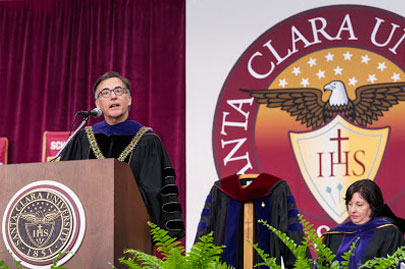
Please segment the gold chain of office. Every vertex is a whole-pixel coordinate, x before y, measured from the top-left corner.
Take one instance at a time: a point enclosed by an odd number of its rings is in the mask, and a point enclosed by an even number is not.
[[[152,128],[143,126],[132,139],[130,142],[122,152],[118,158],[119,161],[124,162],[128,155],[133,151],[143,135]],[[89,142],[94,154],[97,159],[105,159],[105,157],[101,151],[95,137],[93,130],[91,126],[86,126],[85,129]]]

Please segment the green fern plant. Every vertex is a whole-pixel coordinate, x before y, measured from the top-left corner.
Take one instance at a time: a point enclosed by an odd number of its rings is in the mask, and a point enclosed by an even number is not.
[[[305,236],[301,244],[298,245],[284,233],[273,227],[263,220],[259,220],[258,222],[266,226],[271,231],[278,236],[283,243],[288,247],[296,258],[294,268],[307,269],[315,268],[322,269],[343,269],[348,268],[349,261],[356,244],[357,240],[351,245],[350,250],[343,255],[343,261],[341,262],[334,260],[336,256],[329,248],[325,246],[312,227],[314,226],[300,216],[299,217],[300,221],[303,226]],[[265,262],[255,265],[265,265],[271,268],[282,268],[275,264],[275,257],[270,257],[257,248],[257,245],[253,244],[253,246],[263,260]],[[317,258],[315,260],[307,257],[306,254],[308,248],[315,252]]]
[[[127,249],[123,252],[131,256],[119,258],[119,262],[131,268],[143,268],[170,269],[174,268],[189,269],[209,268],[216,269],[225,269],[232,268],[219,260],[225,246],[215,246],[213,237],[211,233],[204,236],[191,248],[190,252],[186,253],[180,242],[168,236],[168,232],[159,228],[158,226],[152,223],[148,223],[151,228],[152,237],[157,247],[157,249],[163,256],[162,260],[156,257],[137,250]],[[323,243],[309,222],[299,216],[305,235],[302,243],[298,245],[284,233],[261,220],[258,222],[264,225],[279,237],[282,242],[289,248],[296,258],[294,268],[301,269],[347,269],[358,239],[352,243],[349,251],[342,256],[343,260],[340,262],[335,259],[336,255],[327,247]],[[396,268],[400,261],[405,261],[405,246],[398,249],[393,255],[382,258],[373,258],[359,268],[373,268],[377,269]],[[281,269],[281,266],[277,265],[276,258],[270,256],[258,247],[258,244],[254,244],[249,241],[263,261],[255,266],[266,266],[273,269]],[[316,259],[307,258],[306,254],[308,249],[315,253]]]
[[[163,258],[161,259],[138,250],[130,249],[124,250],[124,253],[130,255],[130,257],[121,257],[119,260],[120,263],[125,265],[132,269],[138,268],[175,269],[197,269],[201,268],[226,269],[230,267],[220,261],[220,255],[222,254],[224,246],[214,246],[213,237],[212,233],[206,235],[200,238],[200,241],[195,244],[187,254],[181,244],[181,242],[169,236],[167,231],[160,228],[156,225],[150,222],[147,223],[151,228],[151,234],[158,251],[162,254]]]
[[[156,224],[152,223],[148,223],[151,228],[151,233],[153,241],[156,242],[157,249],[163,256],[166,264],[168,268],[183,268],[185,263],[185,259],[183,255],[185,251],[184,247],[181,246],[181,242],[176,240],[176,238],[171,238],[168,234],[168,232],[164,230],[159,228]]]
[[[189,253],[187,254],[186,259],[188,263],[189,268],[209,268],[215,266],[212,268],[228,268],[225,263],[220,263],[220,255],[222,254],[224,246],[215,246],[214,243],[213,233],[212,232],[207,235],[201,237],[199,242],[198,242],[191,248]]]
[[[380,269],[393,268],[397,268],[398,264],[405,261],[405,246],[402,246],[397,249],[393,254],[394,255],[387,255],[387,257],[379,258],[375,258],[371,260],[368,261],[359,268],[371,268]]]
[[[70,252],[68,251],[64,252],[60,251],[59,250],[58,255],[52,262],[52,264],[50,268],[51,269],[68,269],[68,268],[60,266],[57,266],[58,261],[59,262],[63,255],[69,254]]]
[[[307,269],[315,268],[322,269],[348,269],[350,258],[354,256],[353,251],[359,239],[358,237],[352,244],[349,251],[344,253],[342,257],[344,259],[340,262],[335,259],[336,255],[327,247],[323,243],[316,233],[311,224],[300,215],[299,219],[303,227],[305,235],[301,245],[298,245],[284,233],[283,233],[270,225],[265,221],[259,219],[259,223],[261,223],[278,236],[283,243],[289,248],[296,258],[294,268]],[[388,269],[391,268],[396,268],[400,263],[405,261],[405,245],[397,249],[393,254],[382,258],[373,258],[358,268]],[[271,257],[262,250],[258,248],[257,244],[253,244],[251,243],[264,262],[256,265],[264,265],[270,268],[280,269],[281,267],[276,264],[276,259]],[[315,260],[306,257],[306,251],[309,247],[316,256]]]
[[[265,253],[264,250],[263,250],[259,248],[257,243],[255,244],[253,244],[248,238],[247,240],[253,247],[257,252],[260,257],[262,258],[263,262],[261,263],[256,264],[255,267],[262,266],[266,266],[273,269],[281,269],[281,266],[277,265],[275,257],[269,257],[269,254]]]
[[[8,264],[7,266],[4,259],[3,259],[1,260],[0,261],[0,269],[9,269],[10,267]],[[21,265],[21,261],[18,261],[14,259],[14,256],[12,256],[14,262],[16,267],[16,269],[22,269]],[[11,252],[9,250],[9,252],[11,256]],[[2,253],[0,250],[0,254]]]

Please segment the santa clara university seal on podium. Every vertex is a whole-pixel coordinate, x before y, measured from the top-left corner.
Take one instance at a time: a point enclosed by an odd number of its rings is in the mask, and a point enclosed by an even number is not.
[[[68,188],[62,184],[54,181],[38,181],[25,186],[16,193],[9,202],[3,217],[2,228],[3,238],[6,246],[11,252],[16,260],[20,260],[24,266],[31,268],[49,268],[50,264],[62,253],[58,265],[62,264],[69,260],[81,244],[84,235],[85,227],[85,216],[83,208],[77,196]]]

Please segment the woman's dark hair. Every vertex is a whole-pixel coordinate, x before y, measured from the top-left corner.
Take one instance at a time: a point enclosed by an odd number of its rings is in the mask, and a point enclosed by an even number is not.
[[[369,204],[372,212],[370,217],[372,218],[378,215],[382,209],[384,205],[384,201],[381,190],[376,183],[371,180],[367,179],[363,179],[355,182],[349,186],[346,192],[345,199],[345,203],[347,208],[349,202],[350,202],[354,193],[358,192],[364,200],[366,200]]]

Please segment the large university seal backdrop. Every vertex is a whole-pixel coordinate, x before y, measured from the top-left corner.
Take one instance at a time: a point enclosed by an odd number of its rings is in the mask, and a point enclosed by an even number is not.
[[[83,239],[85,228],[85,217],[83,208],[77,196],[67,187],[57,182],[44,180],[35,182],[25,186],[17,192],[9,202],[3,216],[2,229],[3,239],[7,247],[12,253],[15,259],[22,261],[23,265],[29,268],[49,268],[53,261],[59,256],[60,260],[58,264],[63,264],[72,257],[79,247]]]
[[[405,18],[384,10],[365,6],[349,5],[340,5],[314,9],[293,16],[271,28],[250,45],[235,64],[225,81],[217,104],[213,130],[213,146],[217,172],[220,178],[237,173],[255,173],[266,172],[285,179],[291,187],[301,214],[323,232],[323,228],[332,227],[345,221],[348,217],[344,203],[344,194],[348,186],[356,180],[367,178],[375,180],[382,189],[386,202],[400,217],[405,201],[405,173],[403,169],[405,144],[405,126],[402,121],[405,110]]]

